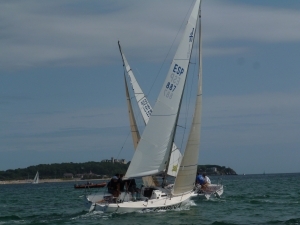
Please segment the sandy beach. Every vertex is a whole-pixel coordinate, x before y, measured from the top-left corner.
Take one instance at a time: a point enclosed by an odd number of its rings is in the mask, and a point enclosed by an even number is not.
[[[41,179],[40,178],[39,183],[50,183],[67,182],[76,182],[81,183],[89,181],[91,182],[97,183],[97,181],[101,181],[106,180],[108,179],[91,179],[87,180],[69,179]],[[0,181],[0,185],[11,184],[25,184],[32,183],[32,180],[12,180],[10,181]]]

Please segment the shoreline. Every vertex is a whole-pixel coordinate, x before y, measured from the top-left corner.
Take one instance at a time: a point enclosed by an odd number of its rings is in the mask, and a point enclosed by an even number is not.
[[[89,179],[85,180],[71,179],[40,179],[39,182],[39,184],[44,183],[57,183],[68,182],[81,183],[89,181],[104,181],[109,179]],[[11,180],[7,181],[0,181],[0,185],[18,184],[31,184],[33,180]]]

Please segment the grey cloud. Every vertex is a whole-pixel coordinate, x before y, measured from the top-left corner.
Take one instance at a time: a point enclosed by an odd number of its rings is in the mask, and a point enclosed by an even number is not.
[[[113,4],[109,1],[101,3],[94,1],[82,8],[78,7],[83,4],[79,1],[65,1],[41,3],[34,1],[25,2],[20,1],[16,2],[2,2],[0,8],[1,20],[0,24],[2,28],[0,33],[1,41],[0,47],[2,52],[0,59],[1,67],[35,67],[47,65],[55,66],[74,65],[92,65],[112,63],[119,57],[116,42],[120,39],[128,50],[128,54],[133,55],[133,59],[158,60],[162,59],[168,50],[167,47],[176,35],[179,25],[184,19],[185,13],[180,13],[181,17],[169,10],[170,1],[162,2],[142,2],[132,1],[128,2],[118,1]],[[203,3],[203,33],[204,43],[213,43],[222,40],[249,40],[267,42],[284,42],[300,40],[300,30],[298,21],[300,21],[299,11],[292,9],[273,9],[265,7],[233,5],[226,2],[210,2]],[[232,54],[247,50],[245,46],[221,47],[212,45],[204,49],[204,53],[209,55]],[[186,12],[193,1],[188,3],[177,1],[171,1],[175,11]]]

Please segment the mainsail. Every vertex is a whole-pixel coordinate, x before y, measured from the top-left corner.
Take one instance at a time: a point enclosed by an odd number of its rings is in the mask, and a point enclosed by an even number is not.
[[[150,117],[153,110],[149,102],[138,83],[126,58],[124,53],[123,52],[121,47],[120,42],[118,42],[119,48],[127,74],[130,80],[131,84],[135,97],[136,101],[138,105],[144,121],[144,122],[146,126],[148,122]],[[167,173],[168,175],[176,177],[177,175],[178,169],[181,162],[182,156],[180,152],[175,143],[173,143],[171,157],[169,161],[168,171]],[[136,145],[139,140],[137,142],[134,137],[137,130],[137,126],[132,124],[131,124],[132,130],[131,131],[133,136],[133,140]],[[133,115],[131,103],[129,96],[127,98],[127,103],[131,105],[129,106],[128,104],[128,109],[130,106],[129,113],[131,115]],[[135,122],[135,119],[130,118],[130,122],[134,120]],[[126,79],[127,78],[124,78],[126,83],[127,85]],[[126,95],[128,91],[129,90],[126,90]],[[132,127],[133,126],[135,126],[135,128]],[[136,150],[136,146],[134,146],[135,148]]]
[[[202,49],[201,26],[201,2],[199,8],[199,21],[198,19],[199,26],[199,57],[198,88],[197,95],[194,113],[192,124],[187,144],[181,164],[175,181],[174,186],[172,193],[175,195],[184,193],[190,191],[194,187],[196,174],[197,170],[199,151],[200,143],[200,135],[201,119],[202,97]]]
[[[198,16],[198,9],[201,1],[199,0],[196,3],[186,26],[183,37],[176,52],[162,89],[161,90],[148,123],[142,135],[130,165],[126,173],[125,178],[135,177],[139,177],[161,173],[166,169],[169,160],[174,138],[182,97],[189,65],[190,58],[194,41],[195,32]]]

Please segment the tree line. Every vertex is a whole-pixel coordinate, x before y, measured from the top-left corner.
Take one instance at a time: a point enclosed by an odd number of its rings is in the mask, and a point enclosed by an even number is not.
[[[39,171],[40,179],[60,179],[64,178],[65,174],[69,173],[74,175],[74,177],[77,175],[88,176],[88,174],[97,175],[101,178],[104,176],[110,177],[118,173],[121,174],[125,174],[130,163],[125,164],[121,163],[101,162],[94,162],[90,162],[80,163],[72,163],[74,162],[67,163],[41,164],[34,166],[30,166],[26,168],[11,169],[4,171],[0,171],[0,180],[28,180],[26,179],[32,180],[34,177],[37,171]],[[216,165],[198,165],[198,171],[202,172],[206,172],[208,174],[236,174],[235,171],[230,168],[228,168]],[[217,173],[211,171],[213,167],[217,168]]]

